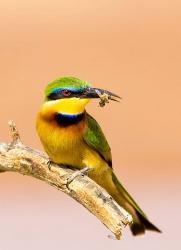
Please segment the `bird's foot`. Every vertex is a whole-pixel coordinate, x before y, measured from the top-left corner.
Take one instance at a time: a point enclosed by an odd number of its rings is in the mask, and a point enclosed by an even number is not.
[[[67,179],[67,183],[66,184],[69,189],[69,185],[78,177],[80,176],[84,176],[87,175],[91,170],[92,172],[92,169],[88,167],[86,167],[81,170],[76,171]]]
[[[51,164],[54,162],[50,160],[52,159],[48,159],[47,163],[46,163],[50,171],[51,171]]]

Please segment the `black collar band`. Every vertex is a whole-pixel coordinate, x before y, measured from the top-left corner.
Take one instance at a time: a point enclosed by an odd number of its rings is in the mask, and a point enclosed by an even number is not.
[[[72,125],[74,125],[80,122],[85,117],[85,113],[83,112],[84,113],[74,114],[56,113],[55,115],[55,118],[58,124],[59,125],[65,127]]]

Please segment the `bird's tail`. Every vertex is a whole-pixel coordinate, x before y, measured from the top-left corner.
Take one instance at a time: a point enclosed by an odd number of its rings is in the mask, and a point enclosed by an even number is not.
[[[144,213],[139,207],[133,199],[119,181],[113,172],[112,173],[112,179],[115,186],[117,190],[117,192],[112,194],[113,198],[117,201],[120,206],[121,206],[131,214],[133,218],[133,224],[129,226],[132,232],[134,236],[138,235],[146,233],[145,232],[145,230],[150,230],[155,231],[161,233],[161,231],[149,221],[147,217]]]

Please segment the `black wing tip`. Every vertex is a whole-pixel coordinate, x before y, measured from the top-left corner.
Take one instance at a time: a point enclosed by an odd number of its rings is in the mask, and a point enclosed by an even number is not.
[[[151,223],[150,222],[149,226],[146,226],[146,229],[152,231],[159,233],[162,233],[162,231]]]

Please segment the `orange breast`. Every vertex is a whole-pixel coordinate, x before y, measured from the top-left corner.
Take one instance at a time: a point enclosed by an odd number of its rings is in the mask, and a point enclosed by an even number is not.
[[[83,139],[83,135],[86,124],[84,119],[75,125],[66,126],[64,127],[57,123],[53,115],[45,118],[39,113],[37,117],[36,128],[41,141],[44,148],[46,152],[49,156],[51,160],[59,164],[77,165],[81,165],[82,160],[84,155],[83,149],[85,146]]]

